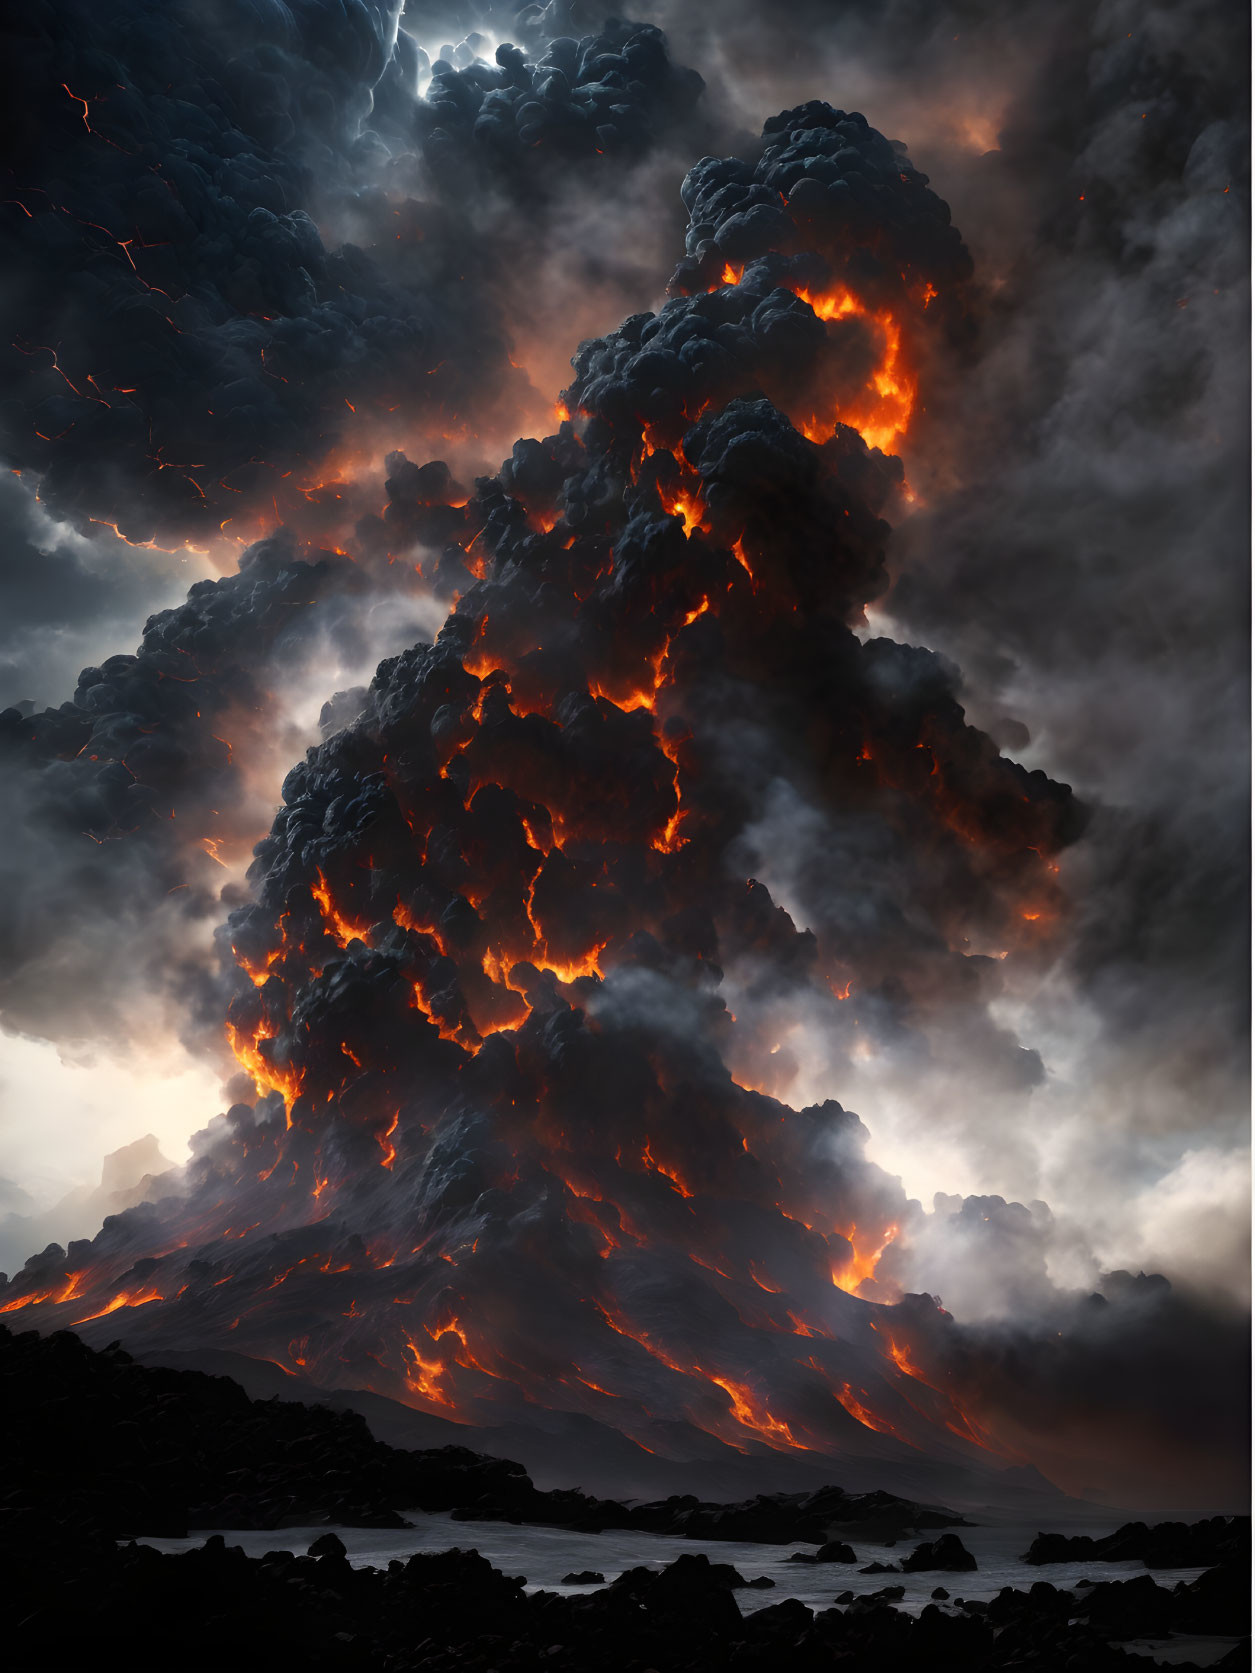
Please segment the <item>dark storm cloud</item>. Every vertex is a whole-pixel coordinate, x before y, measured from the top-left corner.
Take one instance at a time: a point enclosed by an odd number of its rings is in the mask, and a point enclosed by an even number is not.
[[[95,1035],[122,1045],[150,1026],[149,1005],[188,1004],[187,982],[204,963],[206,914],[217,913],[222,863],[216,853],[247,841],[260,811],[244,771],[268,741],[270,689],[297,671],[325,604],[334,623],[345,610],[344,595],[362,591],[361,573],[342,556],[297,552],[290,541],[278,538],[249,549],[234,577],[196,583],[186,603],[150,618],[136,654],[118,653],[81,672],[73,698],[54,708],[0,714],[9,816],[4,858],[3,1011],[8,1026],[56,1040]]]
[[[109,529],[90,529],[86,535],[51,520],[19,478],[0,478],[0,704],[29,700],[36,708],[59,701],[74,685],[78,672],[89,659],[132,647],[137,625],[149,610],[179,602],[200,562],[196,556],[127,546]]]
[[[1077,964],[1117,1032],[1133,1031],[1139,1049],[1165,1028],[1177,1038],[1218,1005],[1228,1029],[1241,1024],[1244,986],[1245,669],[1246,523],[1246,387],[1235,348],[1245,335],[1244,93],[1240,71],[1245,19],[1199,5],[1188,9],[1073,8],[1034,81],[1011,103],[997,152],[982,160],[993,190],[1006,202],[1008,182],[1032,187],[1017,230],[1021,241],[988,325],[975,381],[942,397],[939,412],[977,441],[961,495],[943,496],[904,550],[890,609],[954,647],[977,690],[1001,690],[1022,706],[1040,702],[1045,739],[1035,758],[1063,760],[1110,805],[1096,829]],[[1084,73],[1069,82],[1063,71],[1084,49]]]
[[[290,473],[315,482],[321,460],[356,431],[404,407],[408,423],[472,422],[528,389],[509,359],[505,302],[518,276],[499,267],[542,251],[564,173],[599,160],[605,182],[694,104],[701,79],[671,66],[658,33],[614,23],[606,33],[551,44],[532,26],[537,62],[504,45],[495,64],[433,65],[426,100],[418,100],[416,46],[396,25],[399,6],[216,3],[212,5],[138,3],[117,13],[77,3],[17,18],[4,99],[6,131],[5,452],[42,478],[41,496],[57,517],[115,522],[130,540],[205,538],[279,491]],[[500,200],[529,198],[532,222],[516,210],[507,241],[494,237],[494,209],[467,216],[467,193],[485,194],[487,181]],[[344,214],[348,204],[372,249],[325,243],[312,216]]]
[[[5,97],[9,176],[5,373],[9,387],[6,450],[43,476],[42,496],[57,515],[115,521],[131,539],[206,533],[228,515],[216,507],[260,469],[282,473],[321,455],[336,435],[329,407],[397,370],[416,378],[434,361],[430,314],[419,301],[389,290],[354,252],[328,253],[307,211],[309,177],[291,150],[294,98],[328,152],[341,149],[386,57],[367,7],[135,6],[122,15],[74,5],[21,18]]]
[[[292,685],[329,646],[347,662],[396,646],[415,622],[413,562],[391,566],[372,476],[316,486],[320,462],[355,420],[412,433],[475,424],[528,387],[508,358],[504,322],[587,169],[621,179],[695,105],[701,78],[672,66],[658,32],[619,23],[551,43],[541,18],[521,22],[531,59],[512,45],[478,63],[468,45],[430,66],[388,6],[137,5],[115,14],[77,5],[24,17],[21,77],[10,89],[11,168],[6,445],[25,482],[12,488],[14,529],[5,551],[14,640],[4,699],[58,700],[97,642],[108,664],[88,716],[81,703],[17,726],[11,871],[20,876],[38,855],[41,887],[13,895],[6,1016],[13,1027],[115,1036],[125,1007],[165,1006],[202,955],[186,944],[216,902],[215,864],[198,846],[237,852],[264,832],[291,728]],[[282,541],[248,550],[240,576],[200,586],[173,617],[200,659],[195,701],[151,661],[164,627],[129,657],[148,607],[170,601],[170,577],[210,559],[143,549],[147,537],[212,542],[220,523],[237,539],[286,519],[312,547],[352,548],[360,569],[332,554],[286,569]],[[324,241],[310,213],[348,221],[371,250]],[[128,774],[159,793],[155,814]]]

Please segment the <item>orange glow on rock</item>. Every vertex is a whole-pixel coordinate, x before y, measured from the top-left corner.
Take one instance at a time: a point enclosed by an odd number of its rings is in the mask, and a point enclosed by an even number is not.
[[[678,515],[683,519],[684,531],[686,536],[703,527],[706,513],[705,507],[696,491],[680,489],[675,491],[659,490],[664,508],[669,515]]]
[[[869,447],[891,453],[907,433],[916,402],[917,380],[903,364],[901,324],[887,310],[871,311],[847,288],[840,286],[830,292],[814,294],[804,289],[797,291],[798,298],[810,306],[818,318],[826,322],[856,317],[874,330],[879,339],[879,359],[868,384],[855,398],[826,415],[810,414],[798,425],[811,441],[821,442],[831,435],[837,421],[858,430]]]
[[[311,885],[311,893],[318,904],[328,930],[343,949],[352,941],[362,937],[364,930],[356,926],[338,910],[332,897],[330,887],[323,872],[320,868],[317,872],[318,885]]]
[[[875,1277],[877,1265],[884,1252],[898,1235],[899,1229],[896,1224],[888,1227],[877,1244],[870,1244],[857,1226],[853,1226],[844,1234],[851,1245],[852,1254],[849,1263],[833,1272],[833,1285],[850,1294],[856,1294],[862,1283]]]
[[[77,1296],[84,1273],[77,1272],[69,1275],[63,1285],[53,1289],[36,1292],[19,1297],[0,1305],[0,1314],[16,1311],[27,1306],[51,1302],[55,1304],[73,1299]]]
[[[73,1321],[74,1327],[108,1315],[123,1308],[137,1307],[165,1299],[159,1289],[122,1291],[98,1311]]]
[[[262,1043],[275,1037],[274,1027],[263,1016],[251,1034],[229,1021],[227,1027],[228,1040],[236,1059],[263,1092],[277,1091],[281,1093],[288,1112],[289,1125],[292,1104],[300,1093],[305,1071],[297,1069],[285,1070],[274,1064],[261,1050]]]

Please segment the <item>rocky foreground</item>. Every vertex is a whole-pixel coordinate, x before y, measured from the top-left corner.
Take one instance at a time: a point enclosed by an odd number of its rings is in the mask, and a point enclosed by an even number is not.
[[[1139,1561],[1148,1569],[1188,1568],[1250,1559],[1250,1519],[1218,1516],[1190,1524],[1170,1522],[1149,1526],[1142,1522],[1127,1523],[1110,1535],[1097,1538],[1085,1535],[1038,1534],[1023,1559],[1029,1565]]]
[[[359,1527],[406,1527],[402,1511],[451,1512],[455,1518],[557,1526],[593,1533],[613,1528],[717,1540],[820,1544],[838,1534],[862,1529],[873,1539],[963,1524],[961,1516],[884,1493],[850,1494],[835,1486],[804,1494],[763,1495],[740,1504],[709,1504],[687,1495],[631,1506],[570,1490],[538,1491],[521,1465],[454,1446],[408,1451],[376,1441],[360,1414],[275,1400],[252,1401],[230,1378],[139,1364],[117,1347],[95,1352],[70,1332],[13,1334],[0,1325],[0,1388],[8,1416],[3,1436],[5,1512],[114,1536],[182,1537],[195,1528],[272,1529],[323,1522]]]
[[[818,1611],[790,1599],[743,1617],[734,1594],[737,1583],[702,1556],[682,1557],[660,1572],[632,1569],[610,1585],[585,1595],[525,1594],[523,1578],[502,1575],[474,1551],[453,1550],[392,1561],[385,1570],[351,1567],[336,1536],[326,1533],[304,1557],[276,1551],[254,1560],[216,1536],[180,1556],[85,1537],[53,1550],[19,1545],[5,1554],[14,1621],[6,1634],[10,1665],[21,1670],[93,1666],[105,1639],[131,1670],[268,1669],[290,1665],[348,1673],[592,1673],[712,1673],[725,1669],[891,1673],[895,1670],[1016,1669],[1028,1673],[1132,1673],[1150,1666],[1110,1641],[1175,1631],[1238,1631],[1246,1579],[1240,1571],[1213,1570],[1192,1585],[1164,1591],[1149,1576],[1071,1594],[1040,1582],[1026,1592],[1007,1590],[988,1603],[933,1603],[917,1618],[892,1607],[897,1588]],[[1250,1664],[1243,1645],[1216,1664],[1226,1670]]]
[[[1043,1581],[978,1602],[938,1588],[920,1617],[895,1608],[900,1585],[855,1598],[833,1569],[833,1606],[815,1611],[792,1598],[743,1616],[735,1593],[762,1583],[694,1553],[661,1570],[633,1568],[607,1586],[595,1570],[567,1578],[598,1589],[570,1596],[526,1592],[524,1578],[503,1575],[473,1550],[418,1554],[382,1568],[352,1568],[336,1535],[322,1534],[304,1556],[277,1549],[255,1559],[215,1535],[199,1548],[169,1556],[120,1536],[183,1535],[189,1527],[276,1528],[332,1519],[361,1526],[404,1526],[403,1507],[594,1530],[613,1527],[816,1546],[811,1561],[836,1565],[857,1559],[837,1533],[862,1526],[869,1539],[960,1523],[949,1513],[882,1494],[846,1495],[838,1487],[720,1507],[680,1498],[636,1507],[536,1489],[519,1466],[452,1447],[408,1454],[374,1441],[359,1416],[275,1401],[253,1403],[229,1379],[138,1366],[119,1350],[94,1353],[66,1332],[48,1338],[0,1331],[0,1389],[6,1408],[0,1547],[10,1602],[5,1660],[19,1670],[93,1666],[105,1647],[132,1670],[306,1668],[381,1673],[712,1673],[725,1669],[835,1670],[839,1673],[926,1673],[946,1669],[1139,1673],[1151,1663],[1125,1654],[1121,1642],[1176,1633],[1246,1633],[1249,1565],[1239,1553],[1249,1529],[1231,1520],[1198,1526],[1191,1550],[1229,1540],[1229,1557],[1191,1583],[1161,1588],[1150,1575],[1059,1590]],[[975,1565],[955,1534],[943,1533],[902,1558],[900,1573],[936,1567],[960,1576]],[[1249,1666],[1249,1646],[1239,1644],[1214,1666]]]

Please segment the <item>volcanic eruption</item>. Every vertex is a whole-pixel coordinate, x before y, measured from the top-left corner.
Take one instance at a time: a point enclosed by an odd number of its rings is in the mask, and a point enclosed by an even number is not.
[[[390,457],[385,527],[391,551],[419,550],[456,605],[436,640],[382,664],[356,718],[287,776],[283,807],[251,873],[257,897],[223,932],[241,974],[226,1019],[234,1053],[263,1096],[210,1126],[182,1196],[122,1217],[54,1274],[36,1261],[5,1306],[168,1345],[215,1342],[336,1382],[370,1386],[467,1423],[533,1403],[597,1417],[651,1452],[672,1453],[694,1429],[732,1446],[964,1458],[1003,1450],[964,1409],[931,1299],[862,1300],[907,1208],[896,1183],[862,1158],[863,1127],[835,1102],[795,1111],[767,1094],[773,1045],[756,1021],[756,993],[812,989],[852,1033],[863,1001],[892,1005],[894,952],[873,924],[817,938],[736,869],[737,848],[773,782],[788,781],[836,821],[877,830],[887,898],[912,866],[895,930],[945,967],[973,923],[1008,940],[1056,903],[1052,858],[1082,825],[1069,791],[1007,761],[962,719],[951,673],[935,656],[851,631],[885,583],[881,510],[905,490],[900,464],[879,448],[907,428],[926,337],[959,317],[968,258],[943,206],[903,154],[859,118],[815,102],[771,120],[758,164],[706,159],[685,181],[690,244],[667,307],[581,349],[554,434],[518,443],[498,476],[463,488],[444,465]],[[747,1014],[733,1017],[721,994],[726,969],[738,974]]]
[[[794,1109],[780,1017],[793,1009],[852,1060],[957,1004],[979,1009],[997,995],[1007,951],[1044,946],[1067,914],[1057,859],[1086,823],[1069,788],[1010,760],[963,716],[958,670],[936,653],[871,634],[864,609],[885,591],[888,522],[913,496],[895,448],[927,410],[929,383],[967,334],[971,263],[947,210],[905,153],[858,116],[815,100],[769,119],[752,159],[703,157],[683,182],[688,238],[665,305],[579,347],[548,434],[520,439],[496,475],[462,482],[447,461],[387,454],[385,507],[348,527],[335,505],[330,552],[317,517],[252,546],[239,573],[150,625],[138,657],[91,669],[68,710],[5,717],[12,748],[73,775],[99,756],[93,841],[217,805],[231,759],[224,716],[291,614],[372,585],[431,592],[450,608],[439,634],[381,662],[369,687],[335,695],[324,740],[286,775],[280,808],[220,937],[225,1025],[242,1097],[197,1135],[180,1190],[110,1219],[96,1238],[32,1257],[0,1302],[9,1319],[155,1351],[226,1348],[329,1388],[368,1389],[465,1428],[586,1424],[664,1462],[731,1456],[810,1462],[824,1476],[980,1479],[1035,1457],[1025,1383],[1102,1351],[1086,1336],[1005,1354],[895,1277],[895,1256],[922,1211],[865,1153],[866,1128],[833,1099]],[[490,125],[510,106],[530,147],[572,84],[677,86],[656,39],[624,28],[605,44],[553,42],[545,94],[515,49],[502,46],[462,117]],[[783,801],[810,821],[810,854],[789,912],[749,867],[764,810]],[[416,326],[395,358],[369,329],[371,399],[428,397]],[[145,483],[143,533],[185,513],[140,437],[127,455]],[[263,317],[246,341],[252,379],[279,377],[284,330]],[[270,463],[205,495],[189,465],[175,471],[217,515],[242,486],[255,510]],[[281,429],[310,390],[268,388],[267,423]],[[278,299],[284,318],[324,307],[313,293]],[[1015,1074],[1028,1054],[995,1040]],[[71,492],[41,453],[58,502]],[[438,77],[450,113],[462,83]]]

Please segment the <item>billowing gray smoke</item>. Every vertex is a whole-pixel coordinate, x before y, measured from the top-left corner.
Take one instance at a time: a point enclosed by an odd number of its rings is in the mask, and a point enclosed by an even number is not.
[[[877,1156],[918,1190],[1017,1192],[1081,1219],[1106,1257],[1154,1263],[1195,1287],[1244,1299],[1248,1281],[1248,471],[1248,17],[1239,8],[1074,1],[1036,5],[802,4],[768,12],[751,0],[718,0],[708,7],[658,6],[675,50],[702,64],[712,99],[730,116],[811,97],[819,72],[886,127],[911,133],[914,160],[941,181],[974,256],[980,292],[967,353],[929,388],[928,409],[903,450],[917,503],[888,548],[893,589],[879,605],[879,630],[939,648],[963,667],[966,712],[1018,758],[1072,782],[1094,813],[1086,840],[1062,862],[1075,917],[1049,978],[1013,983],[999,1019],[1042,1056],[1046,1072],[979,1088],[982,1048],[961,1025],[933,1035],[924,1096],[917,1066],[870,1065],[840,1083],[872,1125]],[[783,799],[765,812],[756,869],[806,922],[824,908],[826,848],[808,809]],[[828,1072],[822,1040],[812,1035],[801,1058],[812,1086]],[[1054,1249],[1055,1269],[1080,1273],[1070,1237]]]

